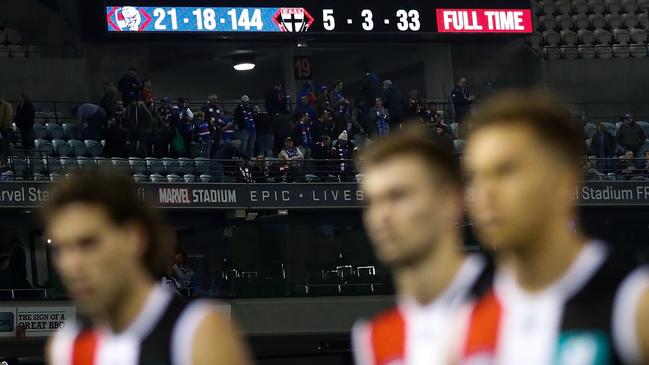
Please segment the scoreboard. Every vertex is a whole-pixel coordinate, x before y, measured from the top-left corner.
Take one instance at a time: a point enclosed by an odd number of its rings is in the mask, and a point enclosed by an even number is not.
[[[106,32],[161,33],[189,32],[202,33],[220,33],[230,35],[256,33],[295,34],[404,34],[427,33],[533,33],[532,16],[528,0],[412,0],[390,1],[330,0],[279,1],[271,0],[243,1],[175,1],[163,0],[158,3],[152,1],[110,0],[105,5]]]

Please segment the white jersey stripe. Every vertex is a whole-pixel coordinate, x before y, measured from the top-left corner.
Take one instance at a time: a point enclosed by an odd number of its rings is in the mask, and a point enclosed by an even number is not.
[[[374,365],[374,359],[371,338],[371,327],[367,321],[357,321],[352,328],[352,347],[354,350],[355,365]]]
[[[613,340],[617,348],[624,363],[629,365],[642,364],[640,345],[637,336],[637,324],[636,317],[638,310],[638,306],[641,295],[649,289],[649,267],[642,267],[634,271],[625,278],[617,292],[614,303],[612,323],[613,331]]]
[[[198,300],[190,304],[182,313],[178,319],[172,333],[171,344],[171,356],[173,365],[192,365],[193,361],[193,350],[194,339],[199,326],[208,314],[213,313],[218,313],[218,309],[211,303],[203,300]]]

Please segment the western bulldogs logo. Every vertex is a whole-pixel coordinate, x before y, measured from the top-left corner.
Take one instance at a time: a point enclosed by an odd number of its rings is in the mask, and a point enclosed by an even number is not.
[[[111,8],[107,15],[107,22],[110,28],[113,28],[108,30],[119,31],[127,31],[134,32],[143,31],[150,22],[152,17],[142,8],[131,6],[125,6],[123,7],[115,7]]]
[[[273,20],[276,26],[278,26],[282,32],[306,32],[314,22],[314,18],[303,8],[280,8],[278,12],[274,15]]]

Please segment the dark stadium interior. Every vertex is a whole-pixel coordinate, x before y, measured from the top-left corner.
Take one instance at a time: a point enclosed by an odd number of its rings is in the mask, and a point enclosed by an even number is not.
[[[147,25],[129,32],[125,24],[110,31],[111,7],[197,7],[213,7],[205,0],[118,1],[50,0],[0,0],[0,269],[0,308],[73,306],[50,262],[51,247],[38,214],[52,184],[85,169],[109,168],[138,182],[142,198],[158,209],[175,233],[175,264],[192,273],[185,277],[165,276],[179,293],[190,298],[213,298],[227,303],[260,364],[353,364],[349,330],[356,319],[369,316],[394,304],[394,287],[389,271],[376,260],[363,225],[359,154],[367,144],[399,128],[401,120],[422,125],[433,140],[460,158],[466,143],[462,120],[487,97],[503,89],[541,87],[556,93],[572,112],[576,125],[584,130],[584,190],[577,192],[585,231],[609,243],[628,263],[649,263],[649,99],[646,86],[649,75],[649,1],[640,0],[518,0],[450,1],[402,0],[398,6],[431,12],[421,16],[421,30],[406,11],[403,31],[352,30],[352,20],[338,19],[339,29],[329,31],[318,13],[313,28],[300,33],[275,30],[243,31],[209,32],[196,29],[174,32]],[[433,14],[436,8],[531,9],[530,31],[508,33],[443,33]],[[14,329],[0,329],[0,359],[10,364],[43,364],[44,335],[24,338]],[[400,24],[391,3],[351,0],[330,3],[346,16],[370,7],[381,26]],[[226,7],[324,9],[318,1],[276,0],[230,0]],[[26,277],[12,281],[5,262],[17,246],[25,256]],[[482,250],[467,219],[465,250]],[[235,71],[232,65],[243,57],[252,57],[253,71]],[[15,112],[23,109],[27,99],[34,114],[22,121]],[[369,26],[361,16],[353,26]],[[125,77],[132,67],[138,76]],[[467,88],[456,86],[465,77]]]

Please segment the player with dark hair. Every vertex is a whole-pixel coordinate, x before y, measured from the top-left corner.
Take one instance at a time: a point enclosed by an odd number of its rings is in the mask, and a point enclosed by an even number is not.
[[[440,149],[425,137],[426,133],[418,128],[398,132],[368,148],[361,159],[364,174],[362,186],[367,205],[364,214],[365,225],[378,259],[390,269],[393,275],[398,298],[396,307],[375,317],[371,322],[358,322],[353,330],[354,350],[358,365],[419,364],[446,364],[453,344],[451,335],[456,329],[456,310],[467,298],[471,289],[488,269],[487,261],[480,255],[463,253],[461,223],[463,216],[462,176],[457,159],[449,153]]]
[[[631,258],[617,259],[605,244],[587,237],[576,222],[580,221],[574,196],[582,180],[583,135],[567,109],[556,99],[543,93],[519,91],[500,95],[482,105],[479,113],[472,118],[466,152],[466,170],[471,179],[468,186],[472,199],[469,208],[481,242],[495,251],[497,268],[492,284],[475,303],[469,311],[460,364],[538,365],[561,364],[649,364],[649,272],[648,268],[634,269]]]
[[[172,253],[169,233],[165,231],[156,216],[140,198],[133,183],[126,177],[121,177],[109,172],[97,172],[86,175],[77,176],[56,186],[44,211],[46,231],[52,242],[54,264],[79,313],[80,320],[69,323],[48,342],[47,361],[54,365],[86,365],[121,364],[125,365],[200,364],[248,364],[245,347],[224,316],[207,302],[199,301],[188,303],[156,284],[157,276],[165,272],[170,262]]]

